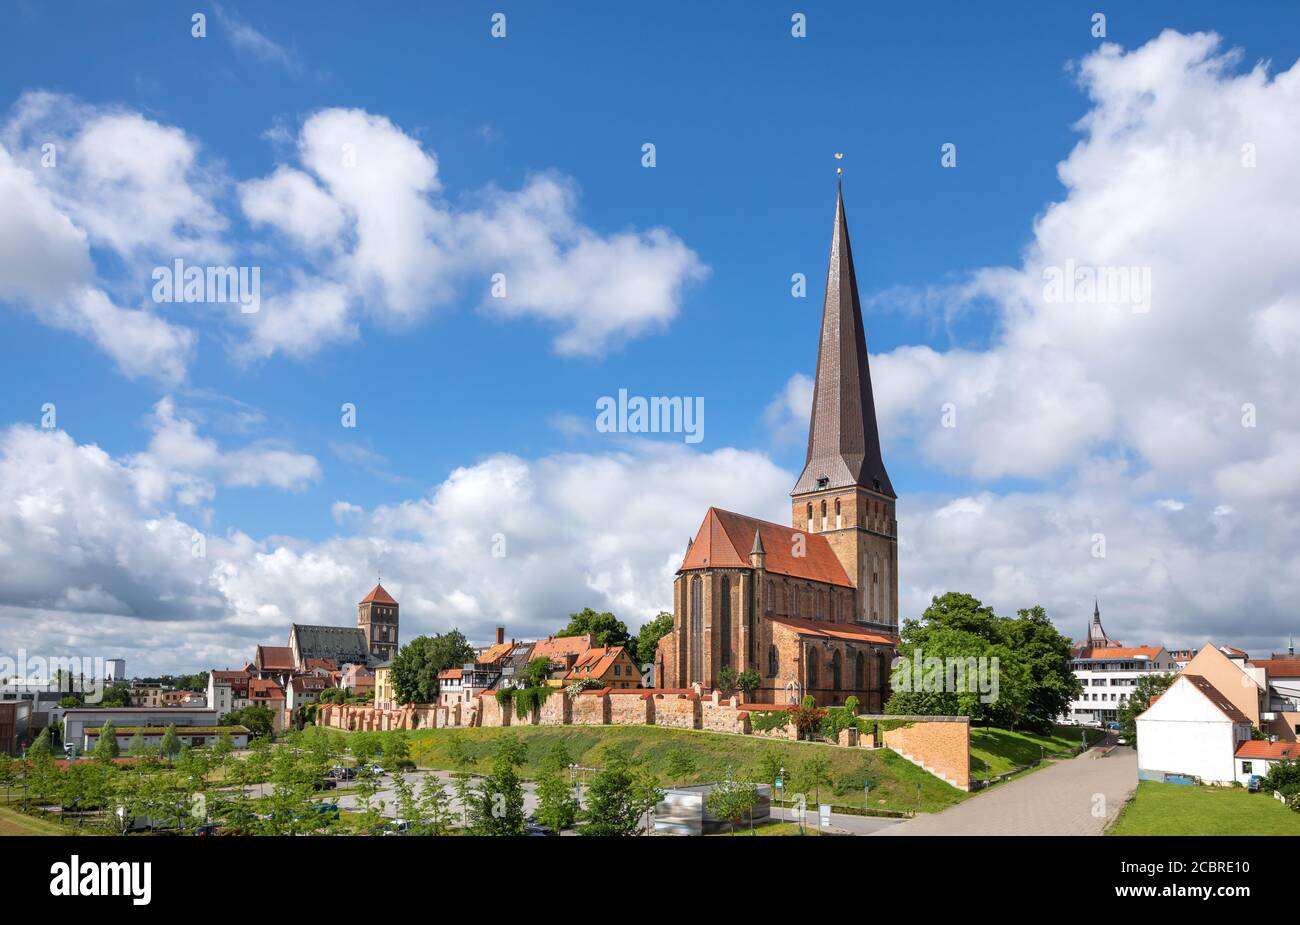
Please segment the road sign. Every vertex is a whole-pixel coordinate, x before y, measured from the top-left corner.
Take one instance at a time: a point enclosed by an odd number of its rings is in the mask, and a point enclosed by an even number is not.
[[[831,806],[828,804],[819,804],[819,826],[829,826],[831,821]]]
[[[778,790],[783,788],[783,779],[778,777],[775,781],[775,786]]]

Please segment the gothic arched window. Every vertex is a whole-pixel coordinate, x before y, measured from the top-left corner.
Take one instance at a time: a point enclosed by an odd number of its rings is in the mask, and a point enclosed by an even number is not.
[[[731,662],[731,605],[730,582],[729,577],[724,575],[721,580],[721,594],[719,624],[720,652],[720,666],[729,666]]]
[[[690,643],[691,671],[688,683],[698,680],[704,681],[702,670],[703,634],[702,622],[703,618],[703,584],[700,576],[692,578],[690,616]]]
[[[770,645],[768,651],[768,675],[775,678],[779,672],[779,653],[776,645]]]
[[[866,687],[866,661],[864,653],[860,652],[856,656],[855,660],[854,675],[854,689],[857,691],[865,691]]]
[[[819,656],[816,649],[808,649],[807,672],[807,690],[810,692],[817,687],[818,681],[818,668]]]
[[[831,687],[837,691],[841,689],[842,673],[842,660],[840,651],[836,650],[832,656],[830,665],[831,679]]]

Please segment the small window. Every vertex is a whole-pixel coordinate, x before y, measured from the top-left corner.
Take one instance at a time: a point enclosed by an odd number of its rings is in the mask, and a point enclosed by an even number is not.
[[[817,479],[817,489],[824,489],[828,487],[828,477],[823,476]]]

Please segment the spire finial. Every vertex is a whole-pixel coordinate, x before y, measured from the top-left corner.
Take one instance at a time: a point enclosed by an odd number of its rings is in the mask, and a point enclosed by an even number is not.
[[[843,152],[837,152],[833,155],[837,161],[841,161],[843,158]],[[837,164],[836,172],[838,177],[842,177],[842,167]]]

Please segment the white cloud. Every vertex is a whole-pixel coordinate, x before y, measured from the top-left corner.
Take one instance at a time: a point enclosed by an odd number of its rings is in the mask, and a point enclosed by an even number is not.
[[[224,30],[232,44],[237,50],[248,53],[265,62],[279,65],[292,74],[301,72],[301,65],[297,55],[227,10],[223,4],[214,4],[218,22]]]
[[[1146,470],[1135,475],[1150,491],[1244,491],[1243,479],[1268,473],[1272,481],[1249,490],[1278,497],[1294,490],[1294,435],[1300,432],[1300,407],[1291,399],[1293,371],[1300,349],[1300,277],[1295,276],[1294,237],[1300,222],[1300,195],[1289,154],[1300,145],[1300,67],[1269,77],[1263,64],[1241,75],[1234,70],[1239,54],[1222,51],[1216,36],[1167,33],[1129,53],[1109,44],[1083,60],[1078,77],[1093,106],[1080,125],[1084,137],[1058,169],[1067,194],[1040,215],[1021,267],[984,270],[966,287],[972,297],[992,298],[1000,308],[996,340],[987,352],[902,347],[872,360],[883,431],[897,440],[913,441],[929,465],[978,479],[1043,478],[1072,471],[1094,452],[1111,447],[1140,459]],[[1151,310],[1135,312],[1131,303],[1057,304],[1044,298],[1044,271],[1075,266],[1151,268]],[[956,405],[957,428],[941,428],[939,411],[945,401]],[[1258,406],[1259,428],[1242,427],[1242,404]],[[1257,166],[1244,166],[1243,145],[1254,145]]]
[[[695,254],[665,228],[601,235],[576,220],[577,194],[572,182],[551,176],[534,177],[519,191],[488,190],[480,208],[455,209],[442,199],[437,157],[387,119],[361,110],[324,109],[305,120],[296,151],[302,169],[281,164],[269,177],[240,184],[240,204],[251,222],[276,228],[304,252],[300,255],[319,281],[325,278],[347,291],[319,308],[290,295],[265,307],[253,331],[252,353],[306,356],[328,343],[356,336],[355,312],[361,309],[388,324],[411,324],[465,290],[483,293],[481,308],[506,317],[539,319],[560,329],[553,346],[562,354],[600,354],[622,340],[665,327],[678,313],[684,288],[708,272]],[[505,297],[489,294],[493,274],[504,275]],[[289,312],[292,320],[278,325],[275,315]]]

